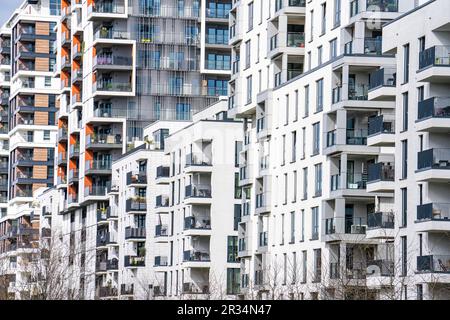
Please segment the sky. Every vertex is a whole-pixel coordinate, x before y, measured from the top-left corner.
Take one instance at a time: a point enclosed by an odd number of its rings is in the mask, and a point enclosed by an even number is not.
[[[2,26],[11,15],[13,12],[24,0],[0,0],[0,26]]]

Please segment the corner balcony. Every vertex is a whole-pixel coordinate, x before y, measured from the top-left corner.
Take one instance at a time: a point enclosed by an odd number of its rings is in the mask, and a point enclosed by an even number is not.
[[[155,213],[168,213],[169,211],[169,197],[165,195],[157,195],[155,201]]]
[[[202,153],[191,153],[186,155],[185,170],[186,173],[197,172],[211,172],[212,166],[212,161],[211,157],[209,157]]]
[[[393,260],[383,259],[376,260],[371,260],[367,261],[367,273],[366,277],[367,287],[371,289],[379,289],[393,286],[394,281],[394,277],[395,265]]]
[[[101,149],[105,150],[118,149],[122,149],[122,136],[119,134],[95,134],[91,135],[87,135],[86,138],[86,149]]]
[[[125,240],[136,241],[145,241],[146,237],[146,229],[144,228],[138,228],[126,227],[125,230]]]
[[[422,82],[441,83],[446,84],[450,83],[450,46],[440,45],[442,46],[435,46],[427,49],[419,53],[419,70],[417,71],[416,80],[418,82]]]
[[[333,199],[345,197],[358,197],[363,198],[372,197],[375,195],[368,194],[366,189],[367,187],[367,174],[359,173],[349,173],[345,174],[337,174],[331,175],[330,188],[330,198]]]
[[[287,32],[286,37],[282,37],[277,34],[273,35],[270,39],[269,46],[269,51],[266,57],[272,60],[283,54],[286,54],[296,56],[305,56],[305,37],[304,32]]]
[[[127,12],[126,7],[127,3],[125,0],[105,1],[99,0],[95,0],[90,3],[87,8],[87,17],[88,21],[110,20],[114,19],[127,18]]]
[[[123,29],[114,28],[107,26],[101,26],[94,31],[94,47],[98,43],[119,44],[117,45],[123,44],[132,45],[132,41],[130,41],[130,32]]]
[[[395,234],[395,229],[394,231],[395,223],[395,217],[393,212],[377,212],[368,214],[368,227],[366,233],[367,239],[387,239],[394,238]]]
[[[436,182],[450,182],[450,149],[441,149],[433,148],[418,153],[417,169],[415,173],[416,179],[417,181]]]
[[[325,134],[325,145],[323,150],[323,154],[329,156],[338,153],[343,152],[351,154],[370,155],[379,155],[379,148],[370,146],[367,145],[368,133],[368,129],[344,129],[339,128],[330,131]]]
[[[430,277],[424,277],[420,280],[425,283],[430,282],[434,284],[442,282],[447,284],[450,280],[450,255],[435,255],[417,256],[417,269],[416,273],[421,274],[428,274]]]
[[[162,225],[156,225],[155,228],[155,236],[154,241],[157,243],[163,243],[168,242],[168,225],[164,224],[160,224]]]
[[[145,267],[145,256],[133,256],[127,255],[125,256],[124,257],[124,267],[132,268]]]
[[[395,147],[395,125],[394,121],[384,121],[384,115],[369,118],[368,130],[367,145],[375,147]]]
[[[243,164],[245,165],[240,166],[239,171],[239,185],[240,187],[248,185],[253,183],[253,181],[252,166],[248,164]]]
[[[85,174],[88,175],[110,175],[111,173],[111,162],[109,161],[91,160],[87,160],[85,163]]]
[[[257,215],[270,213],[271,209],[271,193],[269,192],[264,192],[256,195],[256,198],[255,213]]]
[[[243,37],[243,23],[240,23],[235,21],[234,23],[230,25],[229,30],[229,45],[234,45],[242,41]]]
[[[394,165],[390,165],[382,163],[376,163],[374,164],[369,164],[368,168],[367,185],[367,192],[394,192],[395,184],[395,174]]]
[[[79,170],[77,169],[70,169],[69,172],[69,176],[68,183],[70,184],[77,183],[79,179]]]
[[[306,4],[306,0],[277,0],[275,3],[275,16],[280,15],[305,15]]]
[[[62,127],[58,129],[58,142],[67,141],[68,137],[68,134],[67,127]]]
[[[184,222],[184,231],[183,233],[187,236],[207,236],[211,235],[211,224],[210,217],[205,217],[205,219],[202,217],[188,216],[190,217],[185,217]]]
[[[106,260],[104,261],[96,261],[96,266],[95,270],[96,274],[106,274],[107,270],[107,262]]]
[[[93,97],[100,96],[125,96],[123,95],[129,96],[133,95],[132,83],[128,82],[110,81],[98,81],[93,83]]]
[[[251,255],[248,238],[247,237],[243,237],[238,239],[238,256],[239,258],[252,256]]]
[[[357,243],[358,242],[363,242],[366,238],[366,232],[368,227],[366,217],[356,217],[352,218],[340,217],[330,218],[324,219],[324,228],[323,241],[328,242],[342,241],[346,242],[349,241]]]
[[[267,252],[268,242],[268,232],[266,231],[262,231],[264,232],[259,232],[258,247],[258,253]]]
[[[94,57],[93,64],[93,70],[97,70],[120,71],[133,71],[133,59],[130,57],[126,57],[114,55],[105,54],[101,54]]]
[[[211,185],[209,184],[195,184],[191,185],[187,185],[185,188],[185,198],[184,200],[185,204],[207,204],[211,203]]]
[[[146,187],[147,185],[147,176],[145,172],[140,172],[136,174],[131,173],[133,172],[128,172],[127,175],[127,186],[134,187]]]
[[[450,98],[446,97],[434,97],[418,102],[418,118],[415,125],[418,132],[424,132],[450,133]]]
[[[160,166],[156,168],[156,184],[168,184],[170,181],[170,168],[167,166]]]
[[[69,155],[70,159],[77,158],[79,157],[80,151],[80,147],[79,143],[75,143],[77,144],[71,144],[69,148]]]
[[[415,222],[415,230],[418,232],[450,232],[450,203],[432,203],[423,204],[417,206],[417,219]]]
[[[168,257],[166,256],[155,256],[154,265],[154,267],[164,267],[168,266]]]
[[[368,91],[368,100],[375,101],[394,101],[396,96],[396,70],[393,68],[382,68],[377,70],[370,74],[369,86]]]
[[[126,200],[126,207],[125,211],[128,213],[132,214],[146,214],[147,212],[147,206],[146,199],[144,198],[131,199],[133,198]]]
[[[85,192],[84,196],[86,201],[90,201],[105,200],[107,199],[107,190],[106,186],[93,186],[89,187],[85,187]]]
[[[208,251],[188,250],[183,252],[183,267],[192,268],[209,268],[211,260],[210,259],[210,255]]]

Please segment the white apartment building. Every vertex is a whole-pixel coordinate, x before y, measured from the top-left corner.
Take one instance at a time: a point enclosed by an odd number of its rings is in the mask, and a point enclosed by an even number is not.
[[[437,0],[429,2],[392,22],[383,28],[383,52],[396,55],[397,85],[392,93],[395,94],[396,106],[395,164],[396,173],[395,188],[395,212],[398,217],[396,225],[395,252],[400,262],[398,285],[403,285],[403,299],[450,299],[450,239],[448,234],[450,211],[448,201],[450,193],[449,178],[450,144],[449,140],[450,126],[449,114],[450,106],[449,92],[450,86],[450,5],[448,1]],[[418,24],[417,21],[427,21]]]
[[[394,203],[395,168],[396,124],[396,109],[395,88],[397,77],[395,55],[382,53],[382,26],[418,5],[418,1],[271,1],[268,10],[260,10],[258,1],[236,1],[230,15],[230,25],[235,27],[236,34],[231,33],[230,43],[233,47],[233,74],[230,83],[229,115],[244,119],[244,147],[241,154],[240,184],[243,188],[242,219],[239,228],[239,256],[241,260],[241,297],[309,299],[398,299],[402,297],[402,280],[396,276],[401,265],[394,250],[399,219]],[[300,21],[305,31],[303,44],[291,49],[289,40],[298,36],[289,33],[290,21]],[[303,62],[302,75],[289,80],[289,61]],[[290,59],[291,50],[304,57]],[[238,57],[246,57],[244,66],[241,61]]]

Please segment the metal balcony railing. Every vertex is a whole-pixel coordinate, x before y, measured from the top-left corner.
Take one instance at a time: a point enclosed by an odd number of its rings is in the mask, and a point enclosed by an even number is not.
[[[347,217],[337,217],[333,218],[329,218],[325,219],[325,227],[324,229],[325,235],[340,234],[365,234],[367,227],[367,221],[365,217],[353,217],[355,218]]]
[[[183,252],[183,261],[188,262],[188,261],[192,262],[195,261],[202,262],[206,262],[210,261],[210,256],[209,252],[200,251],[194,250],[188,250]]]
[[[368,121],[368,136],[370,136],[380,134],[393,134],[395,133],[395,129],[394,122],[392,121],[384,121],[384,119],[383,115],[378,115],[380,116],[370,117]]]
[[[210,198],[211,196],[211,185],[207,184],[199,184],[195,185],[189,185],[185,187],[185,198],[193,197],[202,198]]]
[[[390,165],[382,163],[377,163],[373,164],[369,164],[368,169],[368,173],[367,182],[382,181],[394,181],[395,177],[395,172],[394,165]]]
[[[450,169],[450,149],[438,148],[430,149],[424,151],[418,152],[418,170],[441,169],[446,169],[444,170]]]
[[[374,212],[376,213],[372,213],[368,214],[368,228],[371,229],[376,229],[380,228],[387,229],[394,229],[394,219],[395,217],[393,212]]]
[[[425,220],[446,221],[450,221],[450,203],[428,203],[426,204],[422,204],[417,206],[417,221]]]
[[[442,46],[435,46],[427,49],[419,53],[419,70],[432,66],[450,66],[450,46],[440,45]]]
[[[194,229],[211,229],[211,223],[210,218],[203,219],[197,218],[193,216],[189,216],[191,217],[185,217],[184,222],[184,228],[185,230]]]
[[[417,256],[417,271],[421,272],[444,273],[450,273],[450,255],[429,255],[425,256]]]
[[[431,118],[450,118],[450,98],[437,97],[434,97],[418,102],[418,120],[421,120]]]

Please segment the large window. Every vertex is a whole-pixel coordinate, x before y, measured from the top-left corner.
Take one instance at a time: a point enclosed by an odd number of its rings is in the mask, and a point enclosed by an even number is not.
[[[317,240],[319,237],[319,209],[318,207],[314,207],[311,209],[312,215],[312,225],[311,236],[311,240]]]
[[[252,102],[252,76],[248,76],[250,77],[247,77],[247,104]]]
[[[407,178],[408,168],[408,144],[407,140],[403,140],[401,141],[402,163],[402,173],[401,177],[402,179],[406,179]]]
[[[231,56],[222,54],[209,53],[208,55],[207,62],[207,69],[214,70],[230,70],[231,68]]]
[[[315,195],[316,197],[322,195],[322,164],[316,164],[315,167]]]
[[[240,268],[227,268],[227,294],[230,295],[234,295],[239,294],[240,290]]]
[[[316,101],[317,99],[316,111],[318,112],[323,110],[323,79],[321,79],[316,82]]]
[[[237,262],[238,256],[238,237],[236,236],[228,236],[227,253],[227,262]]]
[[[406,227],[407,225],[407,215],[408,207],[407,203],[408,201],[407,192],[407,188],[401,188],[401,225],[402,227]]]
[[[404,83],[408,83],[409,82],[409,78],[410,60],[410,46],[409,44],[405,44],[403,48],[404,58],[403,56],[404,62],[403,70],[404,74]]]
[[[318,122],[313,124],[313,138],[312,155],[314,155],[319,154],[320,150],[320,123]]]
[[[252,1],[249,5],[248,3],[248,31],[252,30],[253,28],[253,24],[254,14],[253,9],[254,5]]]

